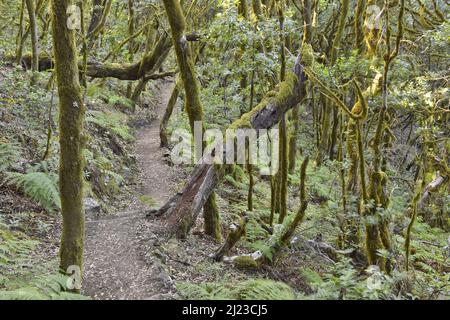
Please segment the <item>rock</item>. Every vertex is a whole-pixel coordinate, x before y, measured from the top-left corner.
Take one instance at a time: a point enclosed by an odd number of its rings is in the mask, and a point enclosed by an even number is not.
[[[85,198],[84,201],[85,212],[86,216],[92,218],[96,218],[100,215],[101,211],[101,207],[99,203],[95,199],[91,198]]]

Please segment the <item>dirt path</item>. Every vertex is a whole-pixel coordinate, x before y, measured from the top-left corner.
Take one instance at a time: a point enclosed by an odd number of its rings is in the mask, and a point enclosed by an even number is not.
[[[136,197],[126,211],[105,219],[88,221],[86,226],[85,261],[83,288],[83,293],[95,299],[173,299],[173,284],[158,259],[154,255],[147,251],[149,239],[156,239],[156,235],[152,233],[144,218],[144,207]],[[172,90],[174,83],[164,83],[161,88],[159,102],[156,108],[158,118],[149,126],[141,129],[138,133],[134,149],[140,171],[140,178],[142,182],[141,194],[151,197],[159,204],[163,204],[168,198],[172,192],[175,179],[173,171],[163,160],[163,152],[160,148],[159,129],[159,123]],[[145,234],[142,230],[142,225],[146,225]],[[141,245],[146,241],[146,245]]]

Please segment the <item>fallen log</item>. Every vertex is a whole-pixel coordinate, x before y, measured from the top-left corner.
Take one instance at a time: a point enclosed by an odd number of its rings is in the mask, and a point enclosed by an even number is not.
[[[167,35],[162,35],[152,51],[144,56],[141,60],[135,63],[126,63],[122,64],[116,63],[106,63],[94,61],[88,61],[86,69],[86,76],[94,78],[116,78],[120,80],[127,80],[134,81],[146,77],[150,80],[154,77],[153,75],[159,68],[168,54],[173,44]],[[52,58],[46,54],[42,54],[39,58],[39,71],[44,71],[53,69],[54,63]],[[31,63],[31,54],[25,54],[22,58],[22,63],[25,68],[29,67]],[[80,73],[85,69],[81,61],[79,67]]]
[[[170,205],[164,205],[156,214],[163,217],[165,221],[169,236],[174,234],[179,238],[185,238],[195,222],[204,204],[214,190],[221,181],[223,177],[226,165],[214,165],[206,164],[202,159],[194,169],[189,179],[180,196],[170,200]],[[249,112],[243,115],[230,126],[229,129],[249,128],[258,129],[269,129],[279,122],[283,114],[298,104],[304,95],[306,77],[303,64],[308,65],[302,58],[301,52],[297,58],[293,70],[287,73],[284,81],[278,84],[275,90],[268,92],[259,104]]]

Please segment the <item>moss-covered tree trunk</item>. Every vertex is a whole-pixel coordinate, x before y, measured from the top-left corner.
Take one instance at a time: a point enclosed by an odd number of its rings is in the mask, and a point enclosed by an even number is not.
[[[24,27],[24,18],[25,4],[25,0],[22,0],[20,12],[19,21],[19,28],[16,39],[16,64],[20,64],[22,60],[23,47]]]
[[[395,47],[392,51],[390,42],[391,32],[389,25],[389,8],[386,9],[385,16],[386,32],[385,36],[386,40],[386,51],[384,55],[384,69],[382,81],[382,105],[379,113],[376,131],[371,144],[373,155],[372,167],[369,173],[369,179],[368,194],[374,205],[367,209],[366,213],[374,222],[366,224],[366,245],[368,262],[371,264],[378,264],[381,269],[389,273],[391,270],[391,263],[390,258],[385,259],[378,256],[378,251],[385,248],[390,254],[392,250],[389,227],[389,218],[384,217],[379,215],[379,209],[386,210],[389,202],[389,197],[386,191],[387,181],[388,177],[383,166],[383,137],[390,132],[390,118],[388,114],[388,78],[391,64],[398,54],[403,33],[403,18],[405,7],[405,0],[401,0],[399,4],[399,13],[397,21],[397,33]]]
[[[263,12],[262,11],[262,5],[261,0],[252,0],[252,6],[253,12],[257,19],[260,19]]]
[[[214,191],[206,202],[203,209],[205,227],[205,234],[212,236],[215,240],[220,241],[222,240],[221,226],[220,221],[220,217],[219,210],[216,203],[216,195]]]
[[[364,44],[364,13],[366,9],[366,0],[358,0],[356,5],[356,9],[354,22],[355,40],[355,46],[360,52],[363,50]]]
[[[29,17],[30,28],[31,32],[30,37],[31,35],[32,53],[32,59],[31,68],[33,72],[37,72],[39,68],[39,48],[38,27],[36,18],[35,5],[34,0],[26,0],[26,5]]]
[[[77,51],[75,43],[75,32],[68,29],[67,22],[68,18],[67,7],[73,3],[69,0],[52,0],[52,25],[55,60],[56,76],[59,98],[60,154],[60,183],[62,223],[62,231],[60,253],[60,267],[62,272],[66,272],[69,266],[77,266],[82,270],[83,260],[83,248],[85,227],[84,222],[83,193],[83,148],[84,144],[83,131],[85,108],[82,99],[79,81],[79,73],[77,61]]]
[[[283,223],[283,222],[287,215],[287,199],[288,167],[288,153],[287,146],[288,148],[287,139],[288,139],[287,135],[285,115],[283,115],[280,122],[279,126],[280,142],[280,151],[279,156],[280,160],[280,164],[279,189],[279,206],[280,208],[279,223]]]
[[[175,81],[175,85],[173,89],[170,97],[164,114],[161,121],[160,128],[160,137],[161,145],[159,145],[163,148],[167,148],[169,145],[169,138],[167,132],[167,127],[174,108],[178,98],[180,91],[181,81],[179,78]]]
[[[133,0],[128,0],[128,33],[131,38],[135,32],[135,22],[134,5]],[[134,50],[135,44],[133,39],[131,39],[128,44],[129,60],[130,63],[132,63],[134,59]],[[129,82],[127,86],[127,98],[131,98],[133,86],[132,82]]]
[[[294,173],[296,165],[297,147],[297,140],[299,135],[300,127],[299,118],[299,114],[300,104],[292,109],[291,117],[292,127],[292,131],[289,137],[289,160],[288,171],[290,174]],[[311,0],[302,0],[303,10],[302,14],[303,20],[303,44],[311,44],[313,34],[312,31],[312,5]],[[313,114],[315,111],[313,105]]]
[[[103,10],[103,5],[102,7],[103,0],[92,0],[92,12],[90,21],[88,29],[88,34],[92,33],[92,32],[97,26],[101,18]]]
[[[246,107],[245,109],[247,98],[245,91],[248,85],[248,73],[245,69],[241,75],[240,82],[240,86],[242,94],[242,102],[243,108],[241,108],[241,114],[245,113]],[[240,0],[237,4],[239,16],[246,20],[248,20],[248,8],[247,1],[245,0]],[[240,55],[239,53],[241,59],[244,54],[246,49],[245,46],[246,48],[245,42],[243,45],[242,43],[240,50],[241,50]]]
[[[371,15],[374,13],[366,11],[365,20],[364,38],[366,45],[367,50],[366,53],[368,58],[372,58],[376,56],[381,31],[375,23],[371,19],[375,18]],[[376,6],[377,4],[377,0],[367,0],[367,7]]]
[[[187,112],[192,133],[194,134],[195,122],[201,122],[203,125],[203,108],[200,99],[200,85],[195,75],[195,70],[190,47],[186,38],[186,22],[179,0],[163,0],[171,29],[173,42],[180,71],[180,75],[183,82],[186,96],[185,107]],[[204,207],[205,227],[205,232],[216,239],[221,240],[220,227],[220,222],[214,192],[207,199]],[[193,221],[184,221],[183,225],[191,225]],[[187,214],[186,219],[192,218],[192,216]],[[194,148],[202,148],[203,146],[197,146]]]
[[[92,21],[96,24],[95,25],[91,23],[90,27],[88,31],[88,37],[90,41],[91,46],[98,37],[103,30],[106,24],[107,19],[112,7],[113,0],[105,0],[104,5],[101,9],[101,14],[99,18],[98,19],[96,15],[95,17],[95,21]],[[92,31],[91,27],[93,27]]]

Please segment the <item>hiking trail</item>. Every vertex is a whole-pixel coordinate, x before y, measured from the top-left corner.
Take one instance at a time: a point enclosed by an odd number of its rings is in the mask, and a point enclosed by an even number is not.
[[[86,231],[84,261],[84,276],[82,293],[96,299],[106,300],[115,299],[145,300],[160,299],[173,299],[175,290],[172,282],[159,260],[148,251],[148,243],[144,244],[149,238],[157,241],[156,234],[152,234],[152,222],[146,221],[144,213],[146,207],[139,199],[139,194],[132,200],[126,211],[96,220],[86,221]],[[173,192],[176,179],[174,171],[164,160],[164,152],[160,147],[159,124],[173,88],[174,82],[163,82],[158,93],[159,97],[155,110],[157,116],[150,125],[140,128],[137,133],[136,141],[133,147],[139,169],[139,179],[142,183],[140,194],[153,198],[158,205],[162,205]]]

